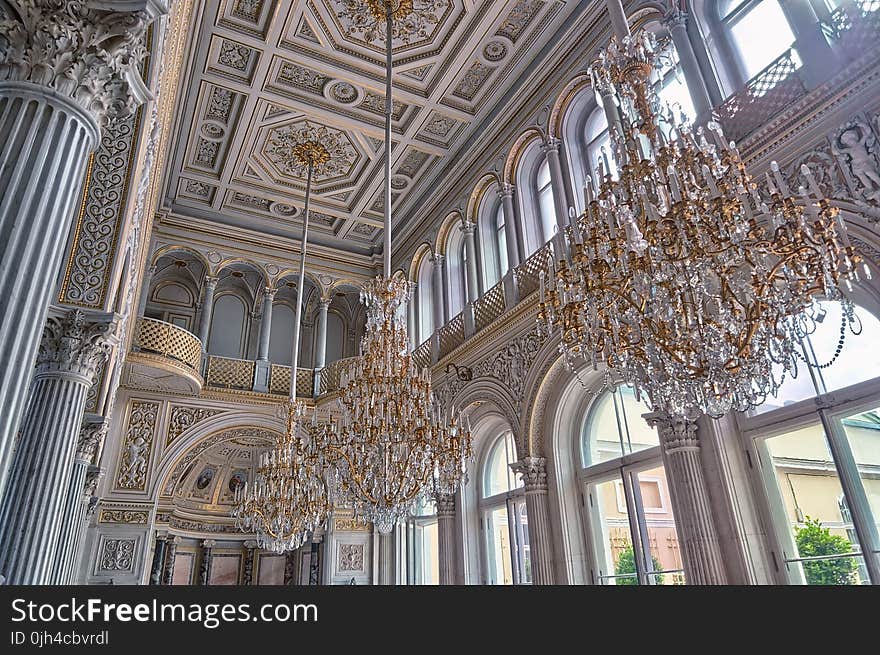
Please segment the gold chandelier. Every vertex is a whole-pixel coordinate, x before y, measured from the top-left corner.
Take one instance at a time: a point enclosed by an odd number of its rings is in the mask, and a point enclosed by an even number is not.
[[[664,116],[648,79],[659,60],[652,35],[646,31],[614,37],[590,68],[594,88],[602,95],[618,174],[615,178],[603,147],[594,184],[587,174],[584,213],[577,218],[572,211],[563,247],[557,247],[555,261],[541,277],[538,323],[548,334],[559,334],[561,351],[570,368],[586,362],[597,368],[601,363],[646,396],[653,410],[692,418],[702,413],[718,417],[733,409],[743,411],[762,403],[802,361],[801,340],[817,328],[819,298],[843,302],[845,320],[854,325],[853,309],[838,285],[857,279],[859,258],[850,244],[837,210],[823,197],[807,167],[801,168],[806,184],[792,194],[775,161],[766,180],[766,191],[749,175],[734,144],[726,142],[718,124],[694,131],[671,111]]]
[[[299,344],[304,285],[304,273],[308,239],[310,193],[313,176],[316,170],[330,162],[330,155],[319,139],[325,131],[307,124],[298,141],[287,150],[292,161],[307,169],[306,197],[303,224],[302,244],[294,332],[289,400],[282,405],[287,419],[286,433],[279,438],[272,449],[261,454],[253,484],[247,483],[236,489],[233,513],[236,527],[245,532],[254,532],[260,548],[280,553],[298,548],[313,531],[324,526],[332,506],[329,482],[330,473],[318,437],[320,433],[314,415],[310,425],[305,419],[306,409],[304,403],[296,399]]]
[[[409,282],[391,277],[391,192],[392,38],[395,20],[403,20],[413,13],[412,2],[367,2],[370,13],[386,25],[385,172],[384,274],[366,283],[360,293],[367,312],[365,335],[361,343],[361,355],[341,376],[340,418],[324,427],[323,447],[336,472],[335,495],[340,503],[351,506],[359,519],[372,522],[381,533],[389,533],[397,521],[407,515],[417,500],[434,491],[453,492],[464,477],[466,464],[471,452],[471,432],[461,428],[460,414],[442,412],[433,399],[429,369],[417,367],[408,350],[407,328],[403,308],[408,296]],[[405,21],[398,25],[396,36],[405,36]]]

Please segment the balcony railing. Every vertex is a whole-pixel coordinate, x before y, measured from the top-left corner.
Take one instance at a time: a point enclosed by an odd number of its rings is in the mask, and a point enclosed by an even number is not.
[[[289,395],[291,378],[291,367],[282,365],[272,364],[270,372],[269,392],[273,394],[285,395]],[[298,368],[296,393],[297,397],[312,397],[314,392],[314,381],[315,371],[310,368]]]
[[[820,22],[822,29],[829,43],[849,59],[855,59],[868,52],[877,48],[878,39],[880,39],[880,0],[855,0],[839,7],[830,14],[829,20]]]
[[[138,319],[132,345],[135,351],[158,354],[172,359],[181,363],[198,375],[201,371],[202,355],[202,343],[196,336],[184,329],[170,323],[150,318],[143,317]]]
[[[522,299],[538,290],[540,283],[540,271],[547,271],[551,256],[551,245],[548,243],[534,253],[519,266],[515,270],[519,298]]]
[[[505,309],[505,300],[503,283],[499,282],[474,302],[474,314],[475,332],[479,332],[504,313]]]
[[[463,313],[460,313],[439,330],[439,337],[440,359],[459,346],[464,343],[465,337]]]
[[[208,359],[207,369],[205,378],[207,386],[231,389],[248,390],[253,390],[255,367],[256,363],[251,360],[244,360],[210,355]]]
[[[722,125],[726,136],[735,141],[739,141],[807,93],[806,87],[799,73],[800,64],[795,49],[789,49],[746,84],[745,88],[731,96],[715,110],[715,115]]]
[[[320,382],[318,391],[320,396],[321,395],[338,391],[340,387],[340,375],[343,369],[352,363],[357,358],[351,357],[338,360],[329,364],[320,371]]]

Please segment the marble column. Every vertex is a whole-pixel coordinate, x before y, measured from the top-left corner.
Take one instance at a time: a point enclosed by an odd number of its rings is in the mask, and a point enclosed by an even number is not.
[[[269,351],[273,304],[276,290],[266,286],[263,291],[263,304],[260,328],[258,350],[258,359],[262,361],[269,361]]]
[[[439,585],[455,585],[456,565],[456,538],[455,533],[456,499],[454,494],[437,494],[435,500],[438,524]]]
[[[549,501],[546,470],[546,459],[541,457],[526,457],[510,467],[520,475],[524,483],[533,584],[538,585],[555,585],[555,574],[553,566],[553,540],[549,518]]]
[[[519,265],[523,258],[525,251],[525,245],[522,239],[516,219],[515,205],[513,199],[515,187],[511,184],[505,183],[500,186],[499,193],[502,203],[502,210],[504,215],[505,225],[505,237],[507,248],[507,254],[508,268],[512,269]],[[502,277],[507,271],[501,271]]]
[[[215,540],[204,540],[201,544],[201,554],[199,568],[198,580],[197,584],[203,586],[209,585],[210,579],[213,555],[213,549],[216,544]]]
[[[97,367],[108,358],[116,338],[117,316],[113,314],[86,314],[78,309],[65,314],[48,318],[40,348],[28,406],[22,422],[21,433],[13,458],[7,487],[0,508],[0,570],[8,584],[47,584],[51,580],[54,560],[61,532],[63,511],[71,479],[88,389],[93,383]]]
[[[324,532],[321,530],[316,530],[312,537],[310,558],[309,563],[309,576],[308,585],[318,585],[322,584],[322,578],[321,574]]]
[[[416,305],[416,294],[417,284],[410,281],[407,299],[408,334],[410,343],[410,351],[414,350],[420,345],[418,331],[418,309]]]
[[[257,548],[257,544],[256,541],[250,540],[243,543],[244,554],[243,559],[243,570],[242,585],[251,585],[255,584],[253,574]]]
[[[149,22],[165,9],[163,0],[109,0],[96,9],[93,3],[79,2],[62,11],[58,0],[10,0],[0,27],[0,241],[0,408],[0,490],[8,484],[12,452],[25,408],[42,330],[61,270],[65,244],[77,218],[77,208],[89,152],[99,144],[101,123],[110,116],[127,114],[149,94],[136,72],[141,59],[137,46]]]
[[[687,584],[720,585],[728,583],[716,529],[713,519],[710,499],[701,461],[701,447],[696,423],[683,419],[666,417],[655,413],[646,415],[647,422],[657,429],[660,439],[663,459]]]
[[[571,204],[569,201],[561,161],[561,141],[554,137],[548,137],[542,145],[542,149],[547,159],[551,180],[551,187],[553,194],[554,204],[558,234],[563,234],[568,222],[568,208]]]
[[[319,302],[319,307],[315,359],[315,364],[314,368],[319,369],[324,368],[326,364],[327,330],[328,314],[329,307],[331,303],[331,299],[327,298],[321,298]]]
[[[445,305],[444,300],[443,269],[443,265],[445,257],[438,253],[432,253],[431,260],[433,265],[432,290],[432,296],[434,319],[434,329],[437,330],[443,327],[446,321],[444,310]]]
[[[73,467],[61,520],[60,533],[53,570],[51,584],[70,584],[74,566],[74,560],[81,532],[84,527],[84,521],[89,499],[83,496],[88,470],[106,436],[109,424],[103,417],[94,416],[84,420],[80,430]]]
[[[712,105],[709,93],[694,50],[687,31],[689,15],[676,7],[665,17],[664,22],[668,29],[677,53],[685,82],[694,105],[696,124],[704,124],[711,118]]]
[[[143,317],[149,298],[150,287],[152,282],[153,277],[157,271],[157,266],[151,266],[146,269],[142,279],[137,311],[136,317]]]
[[[465,221],[460,225],[460,229],[463,235],[466,255],[467,259],[466,266],[467,288],[467,295],[465,301],[469,303],[474,302],[479,296],[477,268],[478,268],[477,253],[475,241],[475,224],[469,221]]]
[[[214,295],[218,281],[218,277],[209,275],[205,278],[198,337],[201,340],[203,352],[207,352],[213,308],[213,303]]]
[[[175,562],[177,549],[181,539],[179,536],[175,536],[167,539],[167,544],[164,564],[162,574],[162,585],[172,585]]]
[[[285,558],[285,565],[283,583],[286,586],[297,585],[300,572],[299,557],[301,552],[298,548],[297,550],[292,550],[287,552]]]
[[[809,88],[814,88],[826,80],[839,69],[836,53],[826,39],[811,2],[804,0],[780,0],[780,4],[790,23],[796,38],[794,45],[803,63],[804,80]]]
[[[166,534],[156,534],[154,551],[149,580],[149,585],[153,586],[161,584],[161,580],[165,559],[168,538]]]

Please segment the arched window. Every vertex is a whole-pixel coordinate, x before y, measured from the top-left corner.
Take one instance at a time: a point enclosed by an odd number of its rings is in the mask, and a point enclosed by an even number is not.
[[[459,247],[459,260],[462,264],[459,268],[459,284],[462,291],[461,298],[461,308],[457,311],[450,311],[453,316],[463,309],[464,304],[471,293],[468,283],[468,268],[470,264],[467,254],[466,242],[463,240]]]
[[[292,359],[293,336],[295,315],[293,309],[285,303],[276,303],[273,306],[271,319],[270,334],[269,359],[276,364],[290,366]]]
[[[600,169],[606,174],[610,172],[613,176],[617,176],[617,166],[611,150],[611,144],[609,130],[605,114],[602,106],[594,108],[585,124],[584,137],[584,142],[586,146],[586,156],[584,160],[587,169],[584,175],[590,175],[596,183],[600,181],[599,174]]]
[[[478,230],[483,289],[488,290],[498,283],[503,275],[507,272],[507,246],[505,232],[505,220],[502,202],[496,192],[496,186],[485,191],[479,208],[478,225]]]
[[[792,47],[795,37],[779,0],[722,0],[717,3],[718,18],[726,35],[732,46],[743,80],[750,80],[763,70],[787,50]]]
[[[549,166],[549,162],[545,159],[538,169],[536,177],[536,194],[539,214],[541,221],[543,241],[546,242],[551,239],[557,228],[556,221],[554,199]]]
[[[418,271],[416,292],[418,315],[418,344],[425,342],[434,331],[433,301],[432,297],[433,281],[432,258],[426,255],[422,259]]]
[[[530,552],[528,537],[528,521],[522,484],[510,467],[516,460],[515,444],[512,433],[506,432],[498,437],[488,450],[482,469],[482,498],[480,505],[483,524],[486,568],[485,583],[490,584],[530,584],[532,580]]]
[[[771,542],[774,556],[786,562],[779,570],[780,583],[826,585],[880,584],[862,553],[880,549],[876,530],[880,523],[880,491],[875,474],[880,468],[880,344],[880,319],[864,307],[855,307],[861,330],[859,335],[847,334],[839,355],[830,365],[799,369],[798,376],[784,383],[778,398],[770,399],[749,416],[740,416],[739,425],[752,456],[761,463],[754,468],[764,490],[772,525]],[[800,346],[803,357],[814,364],[824,365],[833,360],[842,330],[850,331],[838,302],[818,301],[816,307],[822,320],[815,331]]]
[[[498,255],[497,260],[497,268],[498,274],[496,281],[507,272],[509,266],[508,261],[506,228],[503,204],[499,202],[495,212],[494,231],[495,243]]]
[[[247,313],[245,303],[236,295],[227,293],[216,298],[213,308],[209,337],[208,353],[214,355],[233,358],[242,358],[246,342],[247,327],[246,320]]]
[[[448,242],[446,264],[447,289],[449,314],[452,318],[460,313],[463,309],[467,299],[467,267],[465,241],[463,234],[458,227],[454,227]]]
[[[417,504],[411,517],[407,520],[405,530],[406,552],[406,565],[407,583],[413,585],[439,585],[439,544],[438,521],[436,514],[436,509],[433,502],[421,500]]]

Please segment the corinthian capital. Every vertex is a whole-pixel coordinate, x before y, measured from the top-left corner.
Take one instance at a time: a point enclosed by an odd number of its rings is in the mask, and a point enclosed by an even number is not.
[[[114,314],[87,314],[80,310],[74,310],[60,316],[54,315],[47,319],[37,359],[37,374],[55,372],[68,373],[86,378],[88,384],[92,384],[99,365],[107,360],[118,338],[116,334],[118,323]]]
[[[512,470],[521,476],[526,491],[547,491],[546,459],[542,457],[526,457],[521,460],[511,465]]]
[[[157,16],[167,12],[165,0],[7,0],[0,4],[0,80],[29,82],[47,87],[73,100],[99,121],[125,116],[151,96],[141,77],[138,68],[146,53],[144,38],[146,28]]]
[[[109,427],[109,422],[101,416],[87,415],[81,427],[77,445],[76,457],[81,460],[91,463],[94,458],[96,451],[99,449],[105,438]]]
[[[657,429],[661,444],[667,454],[688,450],[698,450],[700,446],[697,430],[697,426],[694,421],[677,417],[668,417],[658,413],[651,413],[643,416],[649,424]]]
[[[455,498],[455,494],[449,494],[437,493],[435,496],[436,509],[438,517],[454,517],[456,511]]]

